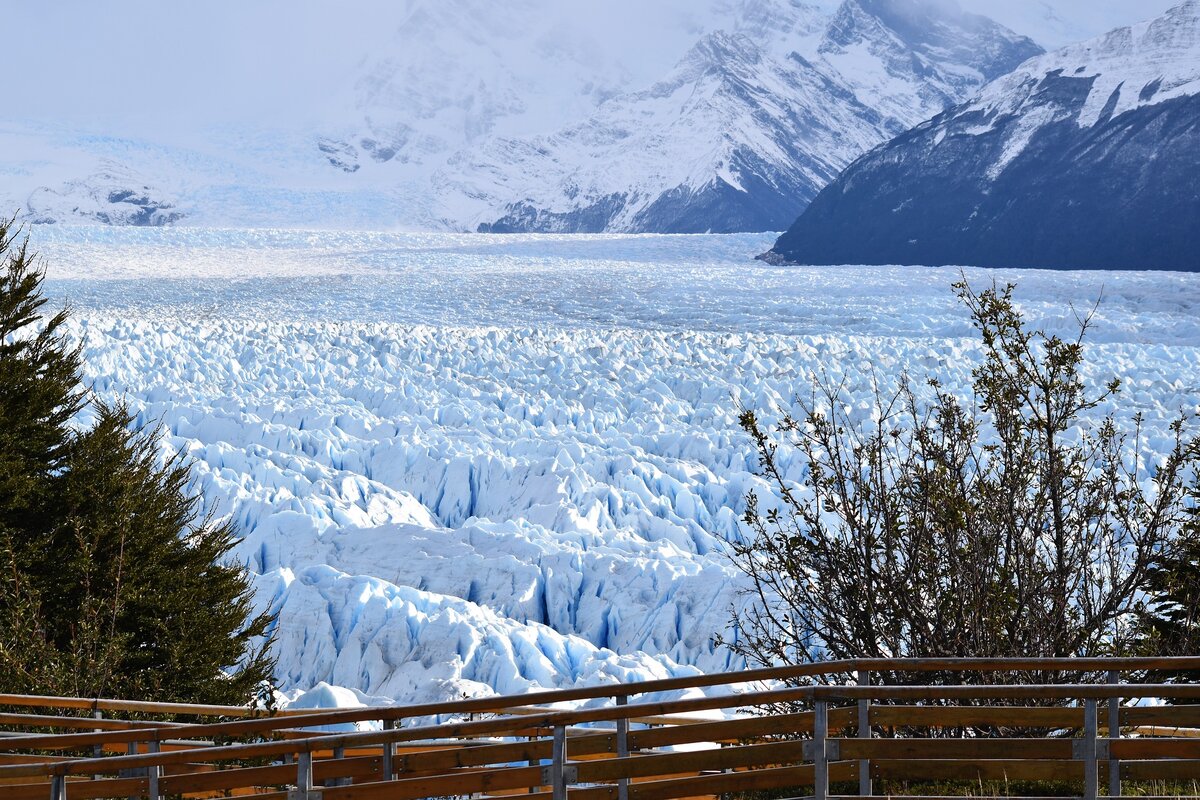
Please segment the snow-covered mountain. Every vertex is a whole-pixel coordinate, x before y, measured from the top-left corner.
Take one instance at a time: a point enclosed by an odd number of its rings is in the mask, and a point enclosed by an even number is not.
[[[747,1],[732,30],[705,35],[668,76],[647,89],[608,99],[587,119],[548,136],[494,139],[477,150],[458,154],[439,179],[447,217],[478,222],[483,231],[590,231],[721,232],[782,229],[850,161],[872,146],[967,97],[985,81],[1009,71],[1041,48],[984,17],[964,13],[948,0],[845,0],[831,16],[798,2]]]
[[[347,10],[330,28],[370,27],[359,64],[335,76],[306,74],[322,86],[301,113],[271,113],[270,119],[224,118],[218,101],[197,102],[208,122],[183,129],[141,124],[153,107],[117,119],[30,121],[8,119],[0,128],[0,202],[23,208],[40,221],[158,224],[179,220],[192,225],[657,231],[780,230],[846,164],[868,148],[967,97],[985,82],[1040,51],[1034,43],[981,16],[964,13],[950,0],[833,0],[664,0],[651,4],[620,0],[612,4],[523,0],[502,4],[471,0],[407,0],[375,9]],[[48,88],[65,93],[73,77]],[[128,81],[112,70],[111,82]]]
[[[52,223],[64,218],[75,218],[113,225],[160,226],[173,224],[184,217],[172,200],[162,195],[161,191],[144,183],[141,175],[131,169],[110,162],[101,164],[97,172],[81,178],[69,180],[58,188],[40,187],[29,194],[25,209],[32,223]]]
[[[1039,58],[987,86],[974,100],[910,131],[859,160],[822,193],[768,254],[768,258],[810,264],[948,264],[1074,268],[1135,268],[1200,269],[1200,0],[1188,0],[1157,18]]]

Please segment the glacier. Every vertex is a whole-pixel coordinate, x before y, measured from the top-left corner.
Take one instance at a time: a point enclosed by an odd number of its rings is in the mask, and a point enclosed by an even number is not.
[[[783,414],[819,369],[843,377],[850,392],[867,391],[878,374],[935,372],[947,386],[965,387],[976,350],[968,320],[949,287],[963,273],[953,268],[846,267],[780,268],[752,261],[774,235],[478,235],[84,227],[37,227],[32,244],[44,256],[50,297],[72,306],[71,334],[83,343],[88,381],[100,398],[125,400],[141,423],[161,432],[164,453],[185,453],[206,511],[235,518],[245,538],[234,555],[252,572],[258,606],[277,611],[278,688],[300,705],[389,704],[695,674],[742,666],[712,639],[725,630],[743,580],[725,557],[749,489],[762,489],[752,448],[735,423],[740,406]],[[1015,280],[1021,307],[1032,323],[1051,331],[1071,329],[1075,311],[1101,297],[1087,371],[1091,379],[1123,378],[1126,392],[1096,413],[1145,414],[1150,450],[1166,447],[1169,419],[1200,396],[1200,276],[1187,274],[965,270],[974,283]]]

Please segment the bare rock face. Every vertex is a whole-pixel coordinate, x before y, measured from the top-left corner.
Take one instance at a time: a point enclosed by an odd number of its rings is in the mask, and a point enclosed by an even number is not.
[[[129,170],[110,164],[86,178],[67,182],[56,188],[41,187],[31,193],[26,206],[26,215],[32,223],[77,222],[95,222],[108,225],[163,226],[175,223],[183,219],[185,214],[159,190],[145,184],[139,176]]]
[[[811,264],[907,264],[1118,269],[1200,270],[1200,1],[1190,0],[1154,20],[1040,57],[985,87],[977,98],[897,137],[857,161],[820,194],[766,256],[772,261]]]
[[[359,156],[357,148],[352,144],[327,138],[320,138],[317,143],[318,150],[326,159],[330,165],[347,173],[356,172],[360,167],[358,160]]]

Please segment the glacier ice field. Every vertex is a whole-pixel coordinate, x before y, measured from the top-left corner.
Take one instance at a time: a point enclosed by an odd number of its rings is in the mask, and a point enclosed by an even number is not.
[[[876,377],[935,374],[950,386],[965,387],[977,351],[968,319],[949,288],[961,271],[941,268],[773,267],[752,260],[772,244],[773,235],[683,236],[415,234],[45,226],[32,229],[32,246],[42,254],[52,301],[72,307],[71,334],[83,342],[88,380],[100,397],[128,402],[141,423],[161,429],[165,451],[186,453],[207,511],[235,517],[245,538],[235,554],[253,572],[258,605],[277,611],[278,686],[299,706],[391,704],[691,674],[741,667],[712,637],[725,631],[742,583],[725,554],[750,488],[762,488],[749,444],[735,424],[742,405],[773,415],[792,408],[816,371],[836,376],[864,403]],[[1168,419],[1200,398],[1200,274],[966,270],[973,284],[1012,281],[1029,322],[1050,331],[1071,330],[1075,316],[1098,302],[1088,370],[1093,380],[1121,377],[1127,388],[1111,405],[1119,414],[1145,414],[1150,451],[1165,449]]]

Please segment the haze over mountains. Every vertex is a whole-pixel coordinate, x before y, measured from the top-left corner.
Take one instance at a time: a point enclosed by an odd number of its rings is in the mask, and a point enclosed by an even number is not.
[[[611,98],[585,121],[547,136],[489,141],[475,159],[457,165],[448,184],[481,204],[454,216],[483,220],[499,206],[505,212],[485,229],[504,231],[593,231],[719,232],[773,230],[786,226],[825,184],[858,155],[969,95],[983,81],[1004,74],[1040,50],[1036,44],[982,17],[966,14],[938,0],[846,0],[831,17],[811,7],[764,2],[748,3],[731,30],[706,34],[666,78],[648,89]]]
[[[309,3],[244,7],[216,5],[202,20],[186,6],[151,9],[119,36],[108,38],[116,17],[133,17],[132,6],[114,4],[101,11],[69,3],[38,18],[60,48],[53,60],[16,47],[11,54],[40,95],[21,89],[0,124],[2,201],[44,222],[435,229],[660,231],[775,230],[786,227],[820,189],[857,155],[971,95],[1040,50],[1031,40],[942,0],[859,0],[811,5],[786,0],[622,1],[602,12],[582,3],[411,0],[402,4],[350,3],[331,18]],[[1038,23],[1033,37],[1052,40],[1101,14],[1056,4],[1056,15],[1032,2],[1004,6],[1005,21]]]

